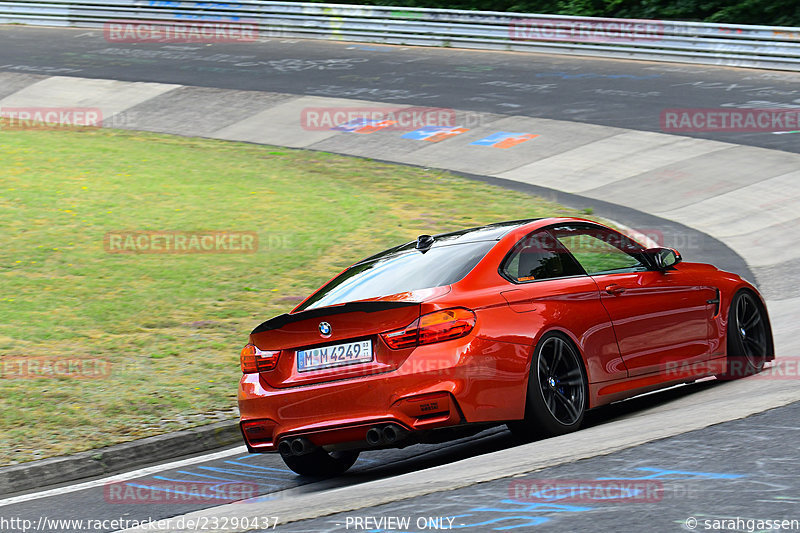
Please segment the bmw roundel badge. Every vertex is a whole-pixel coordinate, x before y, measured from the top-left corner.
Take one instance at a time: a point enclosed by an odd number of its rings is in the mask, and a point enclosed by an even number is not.
[[[332,329],[331,325],[327,322],[324,321],[319,324],[318,328],[320,333],[323,337],[328,337],[332,334]]]

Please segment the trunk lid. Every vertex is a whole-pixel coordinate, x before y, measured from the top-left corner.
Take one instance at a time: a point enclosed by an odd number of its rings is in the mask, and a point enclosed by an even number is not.
[[[262,350],[281,350],[275,370],[261,373],[261,378],[271,387],[282,388],[350,378],[396,370],[414,349],[390,350],[381,339],[380,334],[407,326],[420,316],[421,301],[393,300],[384,298],[368,301],[361,301],[281,315],[265,322],[254,329],[250,336],[250,342]],[[303,362],[298,364],[298,351]],[[369,349],[370,361],[365,360]]]

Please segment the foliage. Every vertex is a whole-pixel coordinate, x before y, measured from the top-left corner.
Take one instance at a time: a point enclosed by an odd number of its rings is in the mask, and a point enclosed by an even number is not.
[[[581,16],[632,18],[695,21],[722,23],[789,26],[800,26],[800,3],[795,0],[583,0],[496,0],[490,3],[473,0],[337,0],[335,3],[476,10],[519,12]]]

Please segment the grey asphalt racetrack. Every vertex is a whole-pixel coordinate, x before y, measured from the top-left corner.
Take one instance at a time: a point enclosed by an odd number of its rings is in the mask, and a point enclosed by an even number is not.
[[[277,40],[255,43],[184,45],[108,43],[100,30],[0,26],[0,72],[19,74],[0,84],[0,100],[31,84],[31,77],[59,76],[166,83],[229,90],[266,91],[262,99],[301,95],[436,107],[555,120],[661,133],[661,113],[665,108],[770,109],[800,109],[800,74],[753,70],[528,54],[399,47],[333,42]],[[524,479],[565,479],[598,481],[601,477],[635,478],[659,472],[669,493],[657,501],[569,502],[542,507],[540,502],[507,503],[508,479],[335,516],[279,526],[280,531],[341,531],[355,516],[461,517],[459,524],[478,532],[503,527],[526,530],[535,526],[550,530],[609,529],[640,531],[645,520],[657,530],[680,530],[691,512],[699,519],[742,512],[742,517],[791,518],[797,484],[784,474],[797,467],[796,404],[737,421],[729,422],[621,451],[526,475]],[[297,478],[274,456],[237,455],[141,477],[129,483],[149,486],[173,479],[202,479],[204,475],[257,483],[259,493],[291,492],[324,496],[329,489],[353,486],[511,448],[514,444],[505,430],[494,429],[469,439],[444,445],[366,454],[351,472],[337,480],[322,481]],[[723,241],[687,226],[619,205],[625,198],[611,196],[603,200],[478,174],[470,177],[543,195],[579,207],[593,207],[596,213],[634,227],[661,227],[694,242],[690,259],[710,262],[752,278],[752,268]],[[128,504],[111,501],[101,486],[0,507],[0,516],[37,520],[45,513],[58,518],[162,518],[213,506],[216,502]],[[690,400],[695,392],[720,392],[707,381],[641,398],[592,413],[591,424],[599,425],[654,406],[669,409],[671,400]],[[691,133],[692,137],[800,153],[800,135],[766,131],[757,133]],[[196,132],[199,121],[174,124],[180,133]],[[774,288],[785,275],[767,276],[763,276]],[[674,478],[662,473],[679,472]]]
[[[363,44],[328,41],[272,39],[261,42],[194,44],[127,43],[107,42],[102,30],[0,26],[0,71],[181,84],[195,86],[321,96],[540,117],[648,131],[662,131],[661,112],[665,109],[703,108],[722,109],[800,109],[800,73],[650,62],[571,57],[554,55]],[[799,134],[750,133],[690,133],[685,135],[788,151],[800,152]]]

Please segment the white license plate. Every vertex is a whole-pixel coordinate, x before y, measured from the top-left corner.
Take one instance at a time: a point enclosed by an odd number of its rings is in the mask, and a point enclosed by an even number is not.
[[[301,372],[327,368],[373,361],[372,344],[370,340],[363,340],[357,342],[334,345],[304,350],[297,351],[297,370]]]

